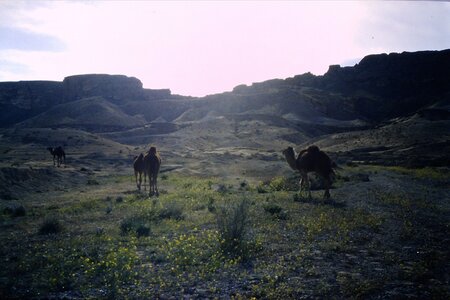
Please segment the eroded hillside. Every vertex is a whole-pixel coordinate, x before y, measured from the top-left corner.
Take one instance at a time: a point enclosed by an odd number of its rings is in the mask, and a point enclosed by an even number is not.
[[[315,76],[309,73],[285,79],[276,79],[250,85],[239,85],[230,92],[198,98],[171,95],[170,90],[144,89],[139,79],[118,75],[106,75],[98,74],[70,76],[62,82],[0,82],[0,109],[2,113],[0,125],[5,128],[72,128],[92,132],[103,133],[103,137],[127,144],[146,146],[152,142],[174,152],[188,151],[195,156],[197,151],[214,151],[218,148],[240,149],[247,148],[251,151],[278,151],[288,145],[300,146],[316,141],[331,151],[351,153],[366,153],[353,158],[366,161],[374,160],[370,156],[377,147],[383,152],[377,162],[382,163],[392,162],[406,164],[410,157],[428,156],[421,164],[445,165],[448,161],[439,151],[447,149],[448,136],[444,133],[448,127],[450,94],[450,50],[416,52],[412,53],[369,55],[352,67],[331,66],[324,76]],[[423,160],[415,159],[417,166]]]

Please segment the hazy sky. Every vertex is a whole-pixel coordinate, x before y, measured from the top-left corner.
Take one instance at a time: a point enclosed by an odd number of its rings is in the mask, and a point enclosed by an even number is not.
[[[285,78],[308,72],[318,75],[324,74],[330,64],[353,65],[367,54],[428,50],[440,50],[450,48],[450,2],[332,1],[315,2],[301,1],[138,1],[32,1],[0,0],[0,81],[37,80],[51,80],[62,81],[65,76],[92,73],[122,74],[139,78],[146,88],[170,88],[174,94],[199,96],[227,91],[240,84],[249,84],[275,78]]]

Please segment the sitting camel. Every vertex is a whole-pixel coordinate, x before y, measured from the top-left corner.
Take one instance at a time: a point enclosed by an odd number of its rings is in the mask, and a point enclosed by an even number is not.
[[[144,176],[144,188],[145,190],[146,176],[146,172],[144,160],[144,155],[141,153],[140,155],[135,157],[134,160],[133,165],[136,183],[138,190],[142,189],[141,188],[142,178],[142,173]],[[139,176],[139,182],[138,179],[138,174]]]
[[[56,147],[58,148],[54,148],[48,147],[47,149],[53,156],[53,162],[55,166],[55,160],[58,167],[64,162],[65,165],[65,153],[62,147],[60,146]]]
[[[324,198],[330,198],[330,194],[329,190],[332,182],[332,177],[336,173],[332,170],[338,166],[329,158],[329,156],[322,151],[321,152],[317,146],[313,145],[300,152],[295,159],[295,152],[293,148],[289,147],[282,152],[284,155],[290,167],[294,170],[298,170],[301,173],[300,188],[307,188],[311,198],[311,193],[309,189],[309,185],[308,172],[314,172],[322,177],[325,181],[325,189]]]
[[[158,188],[157,187],[157,178],[160,168],[161,163],[161,159],[159,154],[156,149],[156,147],[151,147],[147,154],[145,155],[144,160],[146,174],[148,175],[149,179],[149,196],[153,196],[154,195],[159,196]]]

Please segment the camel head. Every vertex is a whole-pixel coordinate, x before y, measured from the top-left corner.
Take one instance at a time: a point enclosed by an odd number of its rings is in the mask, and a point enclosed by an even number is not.
[[[148,152],[150,154],[156,155],[157,151],[156,152],[156,147],[152,146],[152,148],[151,146]]]
[[[286,160],[291,168],[294,170],[297,170],[296,163],[295,154],[295,150],[291,147],[290,146],[281,152],[285,156]]]

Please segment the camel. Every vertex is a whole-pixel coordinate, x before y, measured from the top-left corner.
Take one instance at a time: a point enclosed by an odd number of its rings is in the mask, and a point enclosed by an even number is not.
[[[47,149],[53,156],[53,162],[55,166],[55,161],[58,168],[59,167],[63,162],[65,165],[65,153],[62,147],[60,146],[56,147],[58,148],[54,148],[48,147]]]
[[[301,174],[300,187],[301,191],[304,188],[308,190],[310,199],[311,197],[309,186],[308,172],[314,172],[323,178],[325,182],[325,192],[323,196],[326,200],[330,198],[330,194],[329,190],[332,182],[332,178],[335,174],[333,168],[338,167],[329,157],[329,156],[322,151],[317,146],[313,145],[300,152],[295,159],[295,152],[293,148],[289,147],[282,152],[284,155],[289,166],[294,170],[298,170]]]
[[[161,163],[161,159],[159,154],[156,149],[156,147],[150,147],[149,152],[145,155],[144,159],[146,174],[148,175],[149,179],[149,196],[153,196],[154,195],[159,196],[159,194],[157,186],[157,179],[160,168]]]
[[[143,174],[144,176],[144,188],[145,190],[146,182],[146,172],[144,160],[144,156],[142,153],[138,156],[134,157],[133,167],[134,169],[135,179],[138,190],[141,190],[142,176]],[[138,174],[139,176],[139,182],[138,179]]]

